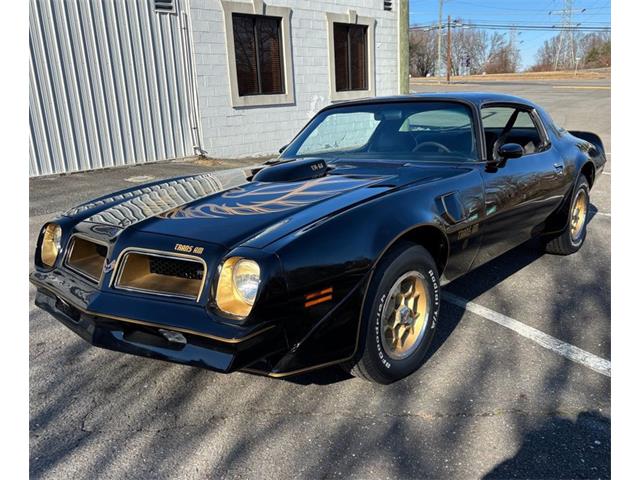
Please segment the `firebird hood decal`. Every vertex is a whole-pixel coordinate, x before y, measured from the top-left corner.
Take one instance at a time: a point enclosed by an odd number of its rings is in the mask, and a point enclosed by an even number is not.
[[[112,239],[130,228],[151,233],[180,236],[229,246],[264,232],[285,231],[300,223],[304,224],[330,212],[334,208],[340,208],[377,192],[366,187],[377,185],[396,176],[375,174],[353,174],[346,168],[344,173],[293,182],[248,182],[244,169],[235,169],[169,180],[123,192],[75,207],[63,215],[85,217],[78,225],[79,229]],[[305,213],[309,207],[350,192],[360,192],[355,199],[344,198],[338,207],[328,205],[327,210]],[[298,219],[299,212],[305,219]]]
[[[335,175],[297,182],[272,184],[268,183],[249,184],[243,187],[233,189],[219,195],[214,201],[192,205],[188,205],[160,214],[161,218],[176,219],[203,218],[220,218],[239,215],[259,215],[275,213],[299,208],[331,197],[347,191],[365,186],[382,178],[356,178]]]
[[[208,173],[169,181],[126,192],[75,207],[64,213],[65,216],[74,216],[104,206],[108,207],[84,220],[90,223],[122,228],[130,226],[183,205],[200,200],[227,189],[236,187],[248,181],[242,170],[230,170],[225,172],[215,173]]]
[[[409,168],[392,163],[375,162],[345,163],[336,162],[327,175],[296,181],[270,182],[248,181],[250,174],[247,169],[236,169],[166,180],[107,196],[69,210],[65,215],[76,217],[79,222],[76,229],[108,239],[115,238],[129,229],[152,234],[171,236],[224,246],[228,248],[241,244],[260,248],[287,234],[358,203],[367,201],[390,190],[418,181],[433,181],[462,173],[464,169],[438,165]]]

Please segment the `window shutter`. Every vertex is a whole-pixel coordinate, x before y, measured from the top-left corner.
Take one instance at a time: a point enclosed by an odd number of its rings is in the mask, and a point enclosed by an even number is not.
[[[344,91],[349,90],[349,60],[348,37],[348,25],[335,23],[334,26],[334,53],[336,84],[336,91]]]
[[[367,83],[367,26],[355,25],[351,25],[349,31],[349,37],[351,64],[350,63],[351,75],[351,81],[350,90],[365,90],[368,88]]]
[[[284,93],[283,85],[282,70],[280,20],[275,18],[266,18],[259,18],[256,25],[257,31],[257,36],[259,44],[258,48],[260,61],[260,67],[261,93],[269,94]]]

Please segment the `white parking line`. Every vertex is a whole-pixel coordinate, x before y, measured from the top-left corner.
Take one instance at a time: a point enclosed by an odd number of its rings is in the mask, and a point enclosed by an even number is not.
[[[606,212],[602,212],[596,209],[597,208],[591,208],[590,206],[589,211],[595,215],[603,216],[611,218],[611,213]]]
[[[444,300],[457,306],[512,330],[513,331],[568,359],[581,364],[599,373],[611,377],[611,362],[565,342],[507,316],[475,303],[469,301],[456,295],[443,291],[441,296]]]

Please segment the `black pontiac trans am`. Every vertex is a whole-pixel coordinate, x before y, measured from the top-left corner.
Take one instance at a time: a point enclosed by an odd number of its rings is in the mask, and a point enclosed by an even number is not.
[[[311,120],[276,159],[260,166],[163,180],[101,197],[78,206],[43,226],[36,245],[35,268],[29,279],[37,287],[36,304],[94,346],[225,372],[244,371],[282,377],[338,363],[359,377],[386,384],[412,373],[424,363],[438,322],[441,286],[531,238],[540,237],[547,252],[565,255],[577,251],[585,241],[590,190],[606,162],[601,138],[590,132],[570,132],[558,127],[542,109],[527,100],[504,95],[473,93],[420,95],[370,99],[328,106]]]

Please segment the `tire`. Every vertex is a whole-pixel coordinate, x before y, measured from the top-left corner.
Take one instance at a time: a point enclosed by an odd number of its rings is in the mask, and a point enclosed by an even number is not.
[[[353,375],[379,384],[388,384],[410,375],[425,362],[429,347],[435,334],[440,302],[440,291],[438,270],[432,257],[425,248],[410,242],[401,242],[383,257],[373,274],[364,304],[358,353],[351,362],[342,366]],[[390,328],[392,322],[396,327]]]
[[[574,191],[572,200],[565,229],[558,235],[553,238],[546,240],[544,249],[548,253],[559,255],[568,255],[577,252],[582,246],[586,238],[587,230],[587,221],[589,202],[589,183],[584,175],[580,175]],[[576,218],[579,225],[576,226]]]

